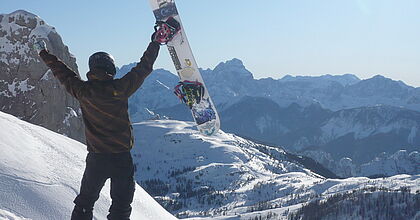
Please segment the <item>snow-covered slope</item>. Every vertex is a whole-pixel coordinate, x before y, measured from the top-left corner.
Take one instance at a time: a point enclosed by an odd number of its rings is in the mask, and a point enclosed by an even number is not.
[[[410,153],[405,150],[400,150],[395,153],[391,155],[384,153],[377,157],[369,163],[362,164],[357,172],[358,176],[390,176],[395,175],[400,173],[411,174],[420,174],[420,154],[417,150]]]
[[[0,126],[4,128],[0,130],[0,147],[1,151],[0,158],[0,219],[38,219],[46,220],[69,219],[73,206],[72,202],[78,191],[84,167],[84,159],[87,153],[85,145],[41,127],[27,123],[0,111]],[[146,219],[150,220],[163,219],[175,219],[158,204],[141,188],[137,185],[133,207],[132,219]],[[94,212],[96,219],[105,219],[110,205],[109,184],[107,183],[102,192],[101,197],[96,204]]]
[[[219,214],[225,210],[241,207],[252,206],[261,201],[268,198],[274,199],[285,195],[285,191],[274,191],[267,195],[258,197],[254,189],[269,187],[269,182],[274,181],[280,176],[290,172],[296,172],[283,178],[282,188],[293,190],[295,186],[287,184],[292,179],[300,179],[296,182],[312,182],[322,178],[321,177],[298,164],[290,161],[283,150],[254,143],[230,134],[222,132],[211,137],[203,136],[196,131],[192,122],[184,122],[168,120],[158,120],[139,123],[134,125],[136,147],[132,150],[137,170],[137,179],[148,192],[156,196],[168,209],[181,216]]]
[[[323,141],[327,142],[342,136],[352,133],[355,139],[361,139],[382,133],[387,133],[396,130],[402,131],[403,130],[408,130],[406,140],[408,143],[413,144],[416,138],[417,131],[420,129],[420,113],[415,111],[409,111],[407,109],[389,106],[375,106],[373,107],[367,107],[343,110],[335,112],[335,113],[321,128],[323,134],[319,138]]]
[[[401,149],[405,149],[409,151],[419,150],[420,140],[420,136],[417,131],[420,129],[420,112],[414,111],[403,108],[388,106],[375,106],[373,107],[366,107],[337,111],[320,127],[320,131],[318,135],[314,135],[312,141],[309,145],[321,146],[323,150],[332,154],[335,158],[350,157],[358,164],[365,163],[371,160],[380,153],[385,152],[391,154]]]
[[[8,211],[2,210],[0,208],[0,217],[1,219],[14,220],[28,220],[28,218],[21,217],[16,215],[15,214]]]
[[[335,179],[326,179],[314,173],[295,161],[289,160],[288,153],[279,148],[258,144],[231,134],[221,132],[211,137],[204,136],[194,129],[193,123],[170,120],[152,120],[133,124],[136,139],[136,146],[133,151],[134,158],[137,169],[137,179],[143,187],[171,212],[180,217],[200,217],[223,219],[253,219],[260,211],[266,215],[272,210],[280,216],[287,209],[296,209],[296,205],[304,203],[318,197],[326,197],[339,193],[370,186],[381,186],[391,189],[396,189],[405,186],[410,187],[412,192],[420,189],[420,175],[400,175],[382,179],[373,180],[363,177],[339,180]]]
[[[420,174],[420,155],[418,151],[414,151],[410,152],[406,150],[400,150],[392,154],[390,154],[383,152],[378,155],[372,160],[366,163],[360,164],[355,163],[351,158],[345,157],[335,161],[330,154],[324,151],[314,150],[308,150],[301,153],[315,160],[342,178],[359,176],[374,177],[378,177],[391,176],[399,174],[409,174],[413,175]]]

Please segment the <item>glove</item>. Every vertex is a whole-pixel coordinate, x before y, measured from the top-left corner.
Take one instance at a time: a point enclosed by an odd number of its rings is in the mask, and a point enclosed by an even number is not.
[[[151,42],[156,42],[157,43],[156,39],[156,35],[157,31],[155,31],[151,36]]]
[[[33,48],[37,51],[38,55],[41,51],[46,50],[47,50],[45,41],[41,39],[34,43]]]
[[[174,38],[175,35],[181,30],[181,26],[179,22],[172,17],[170,17],[165,21],[156,21],[156,25],[154,27],[155,31],[152,36],[152,42],[156,42],[162,45],[165,45]]]

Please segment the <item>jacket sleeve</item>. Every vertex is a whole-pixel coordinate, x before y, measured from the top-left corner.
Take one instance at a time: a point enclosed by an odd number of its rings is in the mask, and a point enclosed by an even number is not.
[[[129,97],[141,86],[145,79],[153,70],[153,65],[158,55],[160,49],[160,45],[155,42],[151,42],[141,58],[139,63],[134,67],[123,77],[121,79],[115,80],[114,84],[114,88],[117,96]]]
[[[44,62],[51,70],[52,71],[54,76],[58,79],[61,84],[64,85],[67,91],[68,92],[76,98],[80,98],[80,92],[82,85],[83,87],[83,82],[75,72],[71,70],[68,66],[61,61],[55,56],[51,54],[45,50],[44,50],[40,52],[40,56],[41,58]]]

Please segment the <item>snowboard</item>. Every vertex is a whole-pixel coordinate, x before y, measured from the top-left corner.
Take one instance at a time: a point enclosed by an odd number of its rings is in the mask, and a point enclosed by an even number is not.
[[[170,41],[166,43],[166,45],[180,80],[179,84],[175,88],[175,94],[188,106],[197,125],[198,130],[202,133],[209,136],[214,134],[220,129],[220,119],[212,100],[208,92],[198,68],[198,66],[195,60],[177,10],[174,0],[149,0],[155,17],[157,22],[166,22],[169,20],[175,20],[178,24],[180,28]]]

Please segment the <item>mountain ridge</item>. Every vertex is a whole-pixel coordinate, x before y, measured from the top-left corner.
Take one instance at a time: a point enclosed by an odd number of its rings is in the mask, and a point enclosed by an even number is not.
[[[352,74],[334,75],[327,74],[320,76],[285,76],[281,79],[265,78],[255,79],[253,75],[245,66],[241,60],[234,58],[234,59],[221,62],[213,69],[200,69],[204,80],[210,94],[213,98],[218,109],[223,109],[234,103],[244,96],[252,96],[269,97],[281,106],[286,107],[293,103],[297,103],[302,106],[307,106],[314,103],[318,103],[325,108],[335,111],[345,109],[366,106],[382,105],[401,106],[418,111],[420,108],[420,89],[407,85],[401,81],[397,81],[378,75],[368,79],[361,80],[356,76]],[[171,80],[168,87],[172,88],[178,83],[176,77]],[[124,75],[127,71],[127,66],[123,66],[117,75]],[[376,86],[381,89],[375,89],[371,86]],[[177,76],[171,73],[170,76]],[[364,95],[368,92],[369,96]]]

